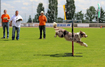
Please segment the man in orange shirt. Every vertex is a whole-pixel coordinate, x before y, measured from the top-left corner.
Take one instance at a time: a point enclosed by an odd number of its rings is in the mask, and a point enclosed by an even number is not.
[[[45,40],[46,36],[46,31],[45,27],[47,20],[46,16],[45,16],[43,11],[41,11],[41,15],[39,17],[39,26],[40,34],[40,38],[38,39],[42,39],[42,29],[43,31],[43,37]]]
[[[9,37],[9,23],[10,17],[7,13],[7,10],[4,10],[4,13],[1,17],[2,21],[3,33],[3,38],[2,39],[6,38],[5,37],[5,27],[7,30],[7,40]]]

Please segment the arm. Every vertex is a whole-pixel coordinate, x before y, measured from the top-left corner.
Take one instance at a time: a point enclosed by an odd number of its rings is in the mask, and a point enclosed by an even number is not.
[[[45,20],[43,21],[47,22],[47,19],[45,15]]]
[[[10,26],[12,26],[12,20],[13,16],[10,20]]]
[[[10,18],[10,17],[9,14],[7,19],[9,22]]]
[[[23,21],[23,17],[22,19],[21,15],[19,21]]]

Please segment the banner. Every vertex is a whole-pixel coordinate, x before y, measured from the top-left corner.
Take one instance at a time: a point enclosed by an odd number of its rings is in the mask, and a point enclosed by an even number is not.
[[[53,23],[46,23],[46,27],[53,27]]]
[[[65,21],[66,19],[66,9],[65,5],[63,5],[64,13]]]
[[[71,27],[71,24],[68,24],[65,23],[61,24],[57,24],[57,27]]]
[[[100,18],[101,10],[100,8],[100,4],[98,2],[98,18]]]
[[[38,27],[39,25],[39,23],[35,23],[34,26],[34,27]]]
[[[89,27],[89,24],[77,24],[77,27]]]
[[[33,25],[31,24],[21,24],[22,27],[39,27],[39,23],[34,23]],[[59,23],[58,22],[57,27],[71,27],[71,24],[69,23]],[[53,27],[53,23],[46,23],[46,27]]]
[[[39,27],[39,23],[31,23],[33,24],[29,23],[21,23],[21,27]],[[71,27],[71,23],[57,23],[57,27]],[[46,27],[53,27],[53,23],[46,23]],[[0,26],[1,28],[1,24],[0,22]]]

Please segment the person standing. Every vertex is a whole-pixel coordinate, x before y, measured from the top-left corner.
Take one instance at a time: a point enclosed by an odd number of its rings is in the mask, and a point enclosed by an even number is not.
[[[15,38],[15,31],[17,31],[17,35],[16,39],[18,40],[19,40],[20,28],[21,24],[20,20],[21,21],[24,19],[19,15],[19,11],[15,11],[15,15],[10,19],[10,27],[12,24],[12,40],[14,40]]]
[[[42,39],[42,30],[43,32],[43,37],[45,40],[46,36],[46,27],[45,29],[46,25],[45,27],[47,20],[46,16],[45,16],[43,11],[41,11],[41,15],[39,17],[39,25],[40,35],[39,39]]]
[[[3,29],[3,35],[2,39],[6,38],[5,37],[5,27],[7,30],[7,40],[9,37],[9,23],[10,17],[7,13],[7,10],[4,10],[4,14],[1,16],[2,22],[1,20]]]

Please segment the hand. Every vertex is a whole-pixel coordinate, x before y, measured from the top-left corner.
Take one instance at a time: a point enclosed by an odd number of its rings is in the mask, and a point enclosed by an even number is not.
[[[15,22],[22,21],[22,19],[17,19],[19,20],[15,20],[17,21]]]
[[[12,26],[12,24],[9,25]]]
[[[8,24],[11,26],[12,26],[12,23]]]
[[[6,20],[7,20],[6,16],[5,18],[2,18]]]

